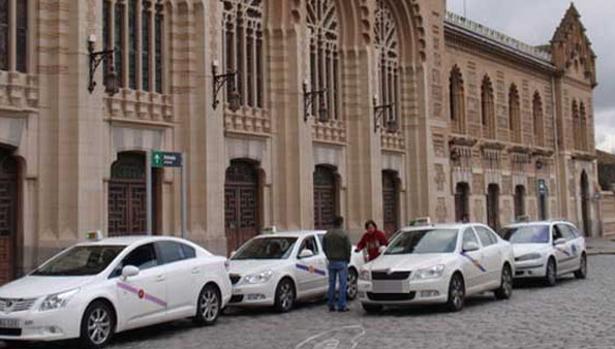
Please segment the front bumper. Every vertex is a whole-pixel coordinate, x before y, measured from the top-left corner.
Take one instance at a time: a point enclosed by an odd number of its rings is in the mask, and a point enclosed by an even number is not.
[[[448,299],[448,293],[449,283],[447,277],[442,277],[437,279],[418,281],[410,281],[406,280],[402,282],[407,283],[401,292],[389,293],[374,289],[373,281],[358,280],[358,297],[362,304],[397,306],[427,304],[437,304],[446,303]]]
[[[263,284],[241,284],[233,285],[232,290],[232,296],[227,306],[249,307],[254,306],[254,307],[263,306],[273,306],[275,302],[275,283],[271,280]]]
[[[21,341],[52,341],[78,338],[80,333],[80,328],[81,315],[77,309],[69,308],[41,312],[34,310],[24,311],[6,314],[0,312],[0,323],[14,322],[18,325],[11,325],[10,328],[0,328],[0,340]]]
[[[515,261],[515,272],[514,279],[535,278],[546,277],[546,262],[542,259],[535,259],[537,260],[519,261]]]

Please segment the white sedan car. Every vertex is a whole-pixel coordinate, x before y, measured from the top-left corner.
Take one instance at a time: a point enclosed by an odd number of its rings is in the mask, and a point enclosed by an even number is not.
[[[209,325],[214,323],[231,296],[231,288],[226,267],[226,258],[215,256],[204,249],[186,240],[168,237],[119,237],[78,244],[60,253],[23,278],[0,287],[0,340],[11,341],[48,341],[80,338],[82,348],[99,348],[107,344],[115,333],[134,328],[190,317],[200,324]]]
[[[584,238],[572,224],[564,221],[547,221],[541,222],[518,223],[506,227],[501,231],[504,238],[513,244],[516,270],[515,278],[544,278],[544,282],[549,286],[555,286],[558,277],[573,272],[576,278],[582,279],[586,278],[587,270],[586,244]]]
[[[322,247],[322,238],[326,231],[300,231],[298,232],[282,232],[254,237],[239,248],[237,252],[233,253],[230,262],[230,276],[233,287],[233,295],[229,305],[241,307],[262,306],[274,306],[279,312],[286,312],[292,309],[296,301],[321,297],[326,294],[328,287],[328,279],[327,260]],[[352,258],[349,268],[347,295],[350,300],[356,298],[358,270],[364,263],[363,254],[354,252],[353,246]]]
[[[359,273],[358,296],[366,312],[378,312],[385,306],[396,306],[437,303],[446,304],[449,311],[458,311],[463,308],[465,296],[493,290],[497,299],[508,299],[512,293],[512,283],[514,271],[514,260],[512,246],[502,239],[489,228],[480,224],[457,224],[455,225],[435,225],[406,228],[397,233],[385,251],[380,257],[364,266]]]

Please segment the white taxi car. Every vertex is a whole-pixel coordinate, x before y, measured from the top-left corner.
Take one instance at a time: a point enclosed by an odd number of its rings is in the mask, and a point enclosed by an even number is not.
[[[328,287],[328,279],[327,260],[322,247],[322,239],[327,231],[299,231],[295,232],[281,232],[257,236],[244,243],[237,251],[233,253],[230,262],[230,276],[233,287],[233,294],[229,305],[241,307],[264,306],[274,306],[279,312],[286,312],[292,309],[296,301],[321,297],[326,294]],[[349,266],[347,294],[348,298],[352,299],[356,298],[358,270],[364,263],[363,254],[355,252],[353,247],[351,262]]]
[[[549,286],[555,286],[558,277],[573,272],[576,278],[583,279],[587,277],[587,261],[585,240],[573,224],[563,221],[544,221],[513,224],[504,228],[501,233],[504,238],[513,244],[516,270],[514,278],[544,278],[544,282]]]
[[[213,255],[204,249],[188,241],[170,237],[142,237],[109,238],[78,244],[63,251],[24,277],[0,287],[0,340],[11,341],[47,341],[80,338],[82,348],[99,348],[107,344],[115,333],[126,330],[188,317],[192,317],[199,324],[209,325],[214,323],[231,296],[231,288],[226,267],[226,258]]]
[[[479,224],[457,224],[455,225],[433,225],[405,228],[398,232],[385,251],[378,259],[364,265],[359,274],[358,295],[364,309],[367,313],[378,312],[385,306],[397,306],[417,304],[439,303],[446,304],[449,311],[459,311],[464,307],[464,297],[486,291],[494,291],[497,299],[508,299],[512,293],[512,283],[514,271],[514,260],[512,246],[501,238],[486,226]]]

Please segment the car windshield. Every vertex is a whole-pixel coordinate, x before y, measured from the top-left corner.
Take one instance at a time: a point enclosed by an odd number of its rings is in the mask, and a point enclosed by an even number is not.
[[[386,255],[413,254],[442,253],[450,253],[454,252],[457,244],[457,229],[428,229],[422,230],[399,232],[393,240],[385,252]]]
[[[269,237],[267,238],[259,238],[253,239],[244,244],[231,259],[234,260],[259,259],[285,259],[289,257],[292,251],[292,249],[298,238],[290,237]]]
[[[510,227],[506,228],[502,231],[504,239],[514,244],[543,243],[549,243],[549,225],[527,225],[529,226]]]
[[[126,246],[120,245],[111,245],[107,246],[101,245],[90,245],[88,246],[75,246],[61,253],[34,271],[31,275],[42,276],[80,276],[95,275],[103,271],[116,257]]]

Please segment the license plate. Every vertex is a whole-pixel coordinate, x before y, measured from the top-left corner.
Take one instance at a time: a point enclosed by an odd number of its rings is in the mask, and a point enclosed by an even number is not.
[[[378,281],[373,281],[373,292],[380,293],[404,293],[408,291],[409,287],[404,281],[390,280],[382,280]]]
[[[20,328],[20,321],[17,319],[12,319],[0,318],[0,327],[3,328]]]

